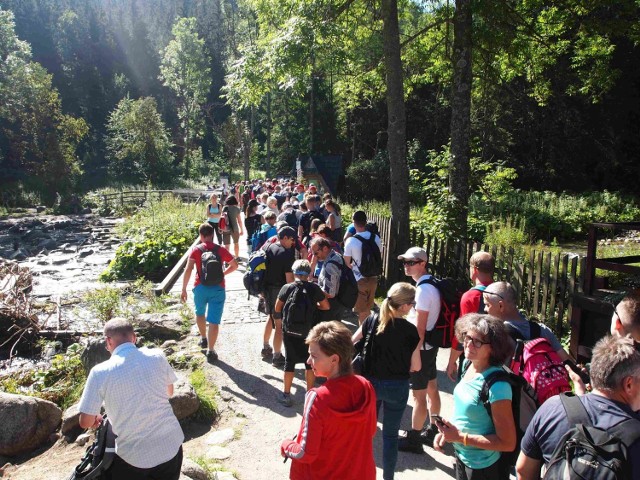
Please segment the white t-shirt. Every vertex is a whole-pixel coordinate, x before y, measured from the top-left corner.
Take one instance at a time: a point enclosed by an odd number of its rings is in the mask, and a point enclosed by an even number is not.
[[[353,236],[347,239],[345,243],[344,256],[351,257],[352,270],[357,281],[361,280],[363,277],[360,273],[358,266],[360,264],[362,256],[362,242]],[[364,232],[358,232],[357,235],[367,240],[371,238],[371,232],[366,231]],[[375,236],[375,241],[382,253],[382,245],[379,236]]]
[[[139,468],[151,468],[171,460],[177,453],[184,439],[183,432],[170,404],[167,386],[176,382],[177,378],[162,351],[158,349],[137,348],[133,343],[125,343],[118,346],[113,352],[110,359],[93,367],[90,373],[78,408],[80,412],[91,415],[97,415],[103,403],[116,435],[116,454],[130,464]]]
[[[415,308],[412,308],[407,316],[407,320],[417,327],[417,310],[429,312],[427,320],[427,325],[426,330],[429,331],[434,328],[440,314],[441,302],[441,297],[438,289],[434,286],[428,283],[418,286],[421,281],[431,278],[431,275],[424,274],[416,283],[416,293],[415,298],[416,304]],[[427,343],[420,348],[424,350],[428,350],[433,348]]]

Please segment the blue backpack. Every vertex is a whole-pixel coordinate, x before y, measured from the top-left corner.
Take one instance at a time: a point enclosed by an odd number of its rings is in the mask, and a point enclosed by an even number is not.
[[[254,234],[251,239],[252,251],[256,252],[255,251],[261,248],[268,239],[277,234],[277,230],[275,226],[271,226],[267,231],[261,231],[257,230]]]
[[[264,278],[267,266],[267,253],[268,249],[264,250],[259,249],[251,254],[248,260],[247,269],[243,277],[243,283],[248,293],[248,297],[252,295],[257,296],[264,292]]]

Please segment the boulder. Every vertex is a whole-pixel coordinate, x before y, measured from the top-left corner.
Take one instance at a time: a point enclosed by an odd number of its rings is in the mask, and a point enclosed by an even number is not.
[[[75,404],[65,410],[62,417],[61,433],[64,435],[71,433],[74,429],[79,428],[79,422],[80,412],[78,409],[78,404]]]
[[[167,340],[174,339],[180,339],[183,335],[183,317],[178,313],[171,312],[167,313],[161,313],[141,314],[137,316],[134,321],[134,326],[143,333],[148,338]]]
[[[21,261],[25,260],[30,256],[29,252],[24,249],[20,248],[12,253],[10,257],[11,260]]]
[[[102,338],[100,339],[90,339],[81,355],[81,360],[87,373],[96,365],[110,358],[110,354],[106,349],[106,340]]]
[[[42,239],[42,240],[38,242],[37,247],[39,249],[53,250],[57,248],[57,242],[50,238],[48,239]]]
[[[49,439],[50,435],[55,432],[61,422],[62,412],[54,403],[37,398],[0,392],[0,433],[0,455],[13,456],[23,453],[30,452]]]
[[[183,377],[179,376],[177,381],[174,385],[174,393],[170,400],[173,411],[177,419],[181,420],[194,414],[198,409],[200,405],[200,401],[192,385]]]
[[[192,460],[188,458],[184,458],[181,468],[181,473],[190,479],[195,480],[208,480],[209,477],[206,471],[199,465]]]

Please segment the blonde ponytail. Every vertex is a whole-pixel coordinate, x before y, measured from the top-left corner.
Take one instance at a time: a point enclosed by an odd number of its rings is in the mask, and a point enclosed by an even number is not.
[[[379,324],[375,334],[381,334],[390,322],[392,323],[395,317],[399,316],[397,310],[403,305],[408,304],[414,301],[416,289],[411,284],[404,282],[398,282],[391,287],[388,292],[387,295],[380,308],[380,315]]]

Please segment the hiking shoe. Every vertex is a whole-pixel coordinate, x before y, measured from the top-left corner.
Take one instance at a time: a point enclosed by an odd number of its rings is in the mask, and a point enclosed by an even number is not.
[[[208,345],[207,338],[203,337],[201,337],[199,342],[198,344],[200,348],[205,349],[206,349]]]
[[[284,356],[280,353],[281,354],[275,354],[272,361],[272,365],[276,367],[280,367],[284,366],[285,362],[285,360]]]
[[[293,401],[290,393],[288,393],[280,392],[278,395],[277,402],[286,407],[290,407],[293,405]]]
[[[420,434],[420,439],[423,444],[433,448],[433,444],[435,437],[438,432],[437,427],[433,424],[429,424],[427,427],[423,428]]]
[[[424,452],[420,435],[420,431],[416,430],[408,430],[406,436],[400,436],[398,440],[398,450],[404,452],[419,454],[423,454]]]
[[[268,357],[273,355],[273,351],[271,346],[267,345],[266,345],[262,348],[261,352],[261,356],[264,357]]]
[[[217,360],[218,360],[218,356],[216,352],[214,350],[210,350],[206,352],[207,361],[209,362],[213,362]]]

